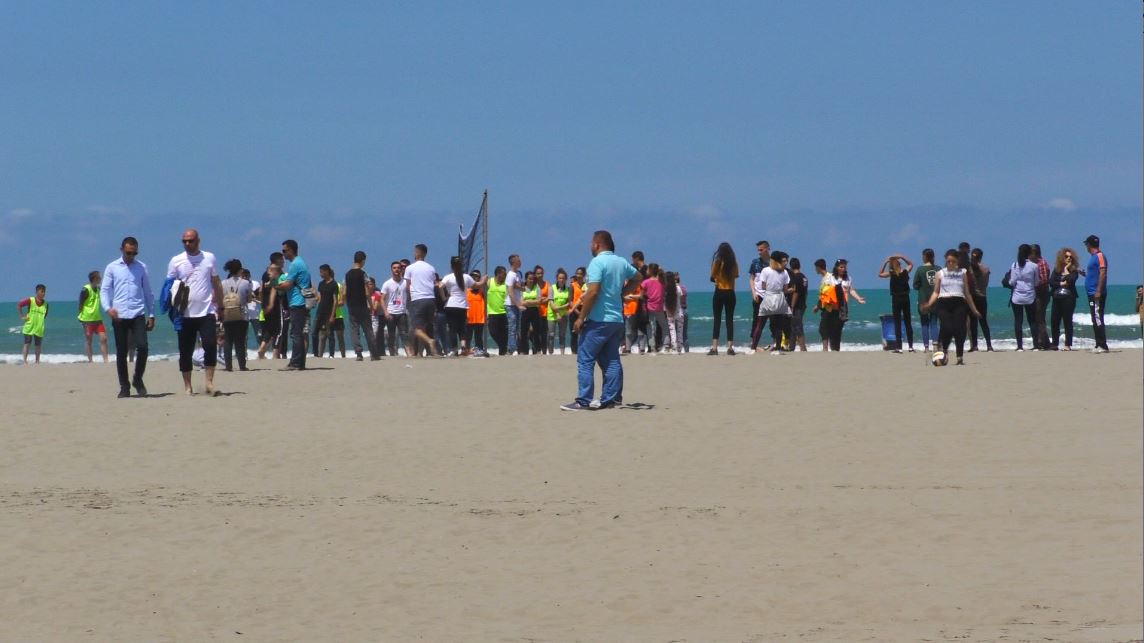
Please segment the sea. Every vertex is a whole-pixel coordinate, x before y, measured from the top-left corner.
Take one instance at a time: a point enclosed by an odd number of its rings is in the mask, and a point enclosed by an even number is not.
[[[882,316],[890,314],[890,296],[887,288],[859,290],[868,302],[863,305],[852,302],[849,319],[844,328],[842,350],[847,351],[884,351]],[[76,319],[76,301],[50,301],[41,361],[47,363],[70,363],[86,361],[83,351],[84,337],[82,327]],[[1109,347],[1113,349],[1144,349],[1139,316],[1135,313],[1135,287],[1130,285],[1109,286],[1108,307],[1105,317]],[[1010,291],[1000,287],[989,288],[988,319],[995,349],[1007,350],[1016,348],[1012,311],[1007,304]],[[701,351],[710,345],[713,320],[710,292],[691,291],[688,298],[689,320],[688,338],[693,352]],[[17,364],[21,361],[22,327],[14,302],[0,302],[0,327],[6,331],[0,337],[0,364]],[[152,360],[169,360],[177,357],[176,335],[169,320],[160,316],[149,339]],[[752,319],[749,292],[738,292],[735,314],[735,345],[749,344]],[[1078,301],[1074,321],[1074,349],[1093,348],[1092,330],[1086,299],[1082,296]],[[820,350],[817,316],[808,313],[804,322],[810,350]],[[915,346],[920,350],[922,343],[915,298],[913,319]],[[104,319],[108,326],[110,350],[114,360],[114,342],[110,335],[110,322]],[[1026,348],[1032,346],[1025,324]],[[721,347],[725,342],[725,326],[721,330]]]

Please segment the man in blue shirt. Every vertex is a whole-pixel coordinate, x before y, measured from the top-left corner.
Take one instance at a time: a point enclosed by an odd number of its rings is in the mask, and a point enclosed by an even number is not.
[[[573,402],[561,406],[562,411],[592,410],[591,402],[594,392],[594,368],[597,363],[603,372],[603,383],[599,409],[606,409],[622,404],[623,373],[620,358],[620,347],[624,339],[623,294],[634,290],[639,282],[639,273],[633,266],[614,254],[614,242],[609,231],[600,230],[593,233],[591,251],[594,257],[587,269],[587,283],[581,301],[580,315],[573,328],[580,337],[577,356],[578,376],[578,395]]]
[[[302,258],[298,256],[298,245],[295,240],[289,239],[282,242],[282,253],[286,261],[287,271],[281,278],[277,288],[286,293],[287,303],[290,313],[290,332],[292,347],[290,362],[281,370],[304,370],[306,358],[306,334],[309,318],[309,310],[304,292],[312,288],[311,278],[306,264]]]
[[[135,237],[126,237],[121,244],[121,258],[109,263],[104,272],[99,294],[101,307],[111,318],[116,346],[117,371],[120,387],[119,398],[131,397],[128,376],[128,354],[130,347],[134,346],[136,350],[134,375],[131,381],[139,396],[147,396],[147,391],[143,381],[148,355],[148,332],[154,328],[154,298],[146,265],[137,259],[139,245]]]
[[[1085,284],[1090,310],[1095,342],[1094,353],[1109,353],[1106,337],[1106,331],[1104,323],[1104,312],[1106,308],[1107,290],[1107,260],[1100,248],[1100,239],[1095,235],[1091,235],[1084,241],[1086,248],[1090,254],[1085,275]]]

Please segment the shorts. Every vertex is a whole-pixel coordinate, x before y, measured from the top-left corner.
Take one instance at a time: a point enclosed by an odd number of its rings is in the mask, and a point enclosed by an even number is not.
[[[81,322],[84,328],[85,334],[85,338],[91,339],[95,334],[106,335],[106,330],[102,321],[92,321],[88,322]]]
[[[410,332],[418,328],[431,336],[433,335],[434,320],[436,313],[436,301],[432,298],[410,301],[407,307],[408,315],[410,322]]]
[[[23,334],[23,341],[24,345],[28,345],[33,343],[38,347],[42,346],[43,337],[29,334]]]
[[[804,324],[804,320],[805,308],[794,310],[791,320],[791,334],[793,338],[805,337]]]

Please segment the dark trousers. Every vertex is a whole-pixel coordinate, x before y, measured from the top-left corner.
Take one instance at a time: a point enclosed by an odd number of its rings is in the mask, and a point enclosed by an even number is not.
[[[956,343],[956,356],[962,358],[967,331],[968,304],[963,297],[944,297],[937,300],[936,307],[939,323],[939,342],[944,353],[948,351],[951,340]]]
[[[498,351],[498,355],[505,355],[508,350],[508,325],[507,314],[490,314],[487,318],[487,322],[491,338],[497,343]]]
[[[904,320],[905,337],[909,348],[913,349],[913,335],[912,320],[910,306],[910,300],[908,294],[904,296],[896,295],[892,296],[892,310],[894,327],[897,338],[897,344],[899,349],[903,348],[902,335],[903,328],[902,324]]]
[[[197,339],[201,340],[204,353],[204,368],[212,368],[216,367],[218,350],[216,338],[216,318],[214,314],[209,314],[205,316],[192,318],[183,317],[178,335],[179,359],[179,369],[183,374],[193,371],[193,363],[192,359]]]
[[[991,333],[988,321],[988,304],[987,297],[975,294],[973,298],[974,303],[980,315],[980,318],[971,316],[969,321],[970,327],[970,340],[971,350],[977,350],[978,344],[978,327],[979,325],[988,350],[992,350],[991,341]]]
[[[409,322],[409,318],[407,313],[392,314],[389,319],[384,320],[386,327],[386,340],[390,356],[398,356],[397,350],[399,346],[403,348],[409,343],[409,335],[410,331]]]
[[[823,311],[821,317],[819,330],[820,336],[827,344],[830,350],[835,351],[840,351],[843,322],[841,319],[841,313],[838,309],[833,311]]]
[[[1036,319],[1034,339],[1034,348],[1047,349],[1049,346],[1047,313],[1049,301],[1051,297],[1051,290],[1047,287],[1037,289],[1035,304],[1037,318]]]
[[[762,335],[764,329],[769,319],[772,336],[776,338],[773,346],[774,350],[781,350],[783,337],[790,341],[792,340],[790,326],[790,316],[783,315],[756,316],[752,334],[752,339],[751,346],[752,350],[756,349]]]
[[[247,321],[235,321],[231,322],[222,322],[225,335],[224,346],[224,366],[227,371],[232,370],[232,355],[237,354],[237,360],[240,369],[245,369],[247,360],[247,335],[249,326]]]
[[[528,354],[531,346],[531,353],[535,354],[543,352],[543,345],[540,338],[540,316],[538,307],[529,307],[521,312],[519,337],[517,345],[518,351],[522,354]]]
[[[536,328],[536,341],[539,345],[541,354],[550,353],[552,348],[548,346],[548,318],[538,310]]]
[[[1024,341],[1022,328],[1023,324],[1023,317],[1027,318],[1030,330],[1034,343],[1034,348],[1038,347],[1036,336],[1036,307],[1035,303],[1021,305],[1013,303],[1012,307],[1014,318],[1014,332],[1018,349],[1023,349]]]
[[[474,348],[482,352],[486,350],[484,338],[485,324],[467,324],[466,333],[466,340],[470,348]]]
[[[135,348],[136,354],[134,372],[132,383],[136,386],[142,385],[148,356],[148,336],[146,328],[146,318],[143,314],[134,318],[112,320],[113,331],[116,347],[116,365],[120,388],[125,389],[129,388],[128,371],[128,354],[131,348]]]
[[[726,314],[726,328],[727,342],[730,344],[733,340],[733,319],[736,303],[736,296],[733,290],[715,289],[712,300],[712,307],[714,319],[713,334],[713,340],[719,341],[719,334],[720,322],[723,315]]]
[[[1049,343],[1053,349],[1059,348],[1059,343],[1062,321],[1064,325],[1065,337],[1065,346],[1071,348],[1074,334],[1073,317],[1076,305],[1077,297],[1073,296],[1059,298],[1053,297],[1051,314],[1052,324],[1052,335]]]
[[[372,323],[372,313],[367,307],[347,309],[350,323],[350,335],[356,355],[360,357],[363,353],[359,331],[365,335],[366,343],[371,359],[376,358],[377,342]]]
[[[292,346],[290,357],[289,366],[299,368],[306,368],[306,343],[305,328],[309,315],[309,310],[304,306],[290,306],[289,335]]]
[[[463,340],[467,346],[467,322],[468,308],[445,307],[445,312],[447,324],[447,333],[449,337],[448,342],[452,350],[460,350]]]
[[[1089,305],[1096,347],[1108,350],[1104,320],[1104,313],[1107,302],[1107,292],[1101,294],[1100,299],[1093,299],[1090,295],[1089,300]]]

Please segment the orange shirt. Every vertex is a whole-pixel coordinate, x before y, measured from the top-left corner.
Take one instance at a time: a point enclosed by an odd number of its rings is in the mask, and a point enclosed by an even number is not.
[[[543,300],[550,296],[549,283],[544,281],[544,285],[540,289],[540,296]],[[542,319],[547,319],[547,314],[548,308],[547,304],[542,304],[539,306],[540,310],[540,315]]]
[[[638,310],[639,302],[637,298],[632,300],[625,300],[623,306],[623,312],[624,316],[632,316],[636,314]],[[639,297],[642,293],[642,287],[637,286],[634,292],[629,294]]]
[[[570,302],[572,307],[575,307],[579,302],[582,296],[582,288],[577,282],[573,281],[571,282],[572,294]]]
[[[474,294],[471,289],[466,289],[467,300],[469,305],[467,319],[467,324],[486,324],[486,302],[484,293]]]

